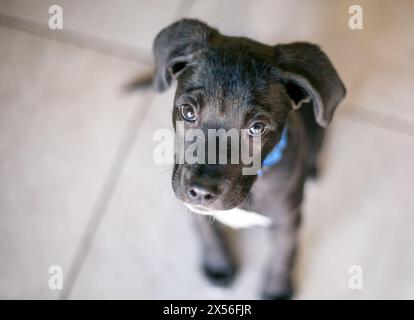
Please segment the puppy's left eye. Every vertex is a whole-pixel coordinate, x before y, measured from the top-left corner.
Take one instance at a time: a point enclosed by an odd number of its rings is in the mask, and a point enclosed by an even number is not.
[[[181,114],[184,119],[189,122],[195,122],[197,117],[196,115],[196,111],[194,107],[186,104],[181,106]]]
[[[267,128],[265,124],[261,122],[255,122],[249,127],[248,132],[250,136],[255,137],[261,136],[266,130],[266,128]]]

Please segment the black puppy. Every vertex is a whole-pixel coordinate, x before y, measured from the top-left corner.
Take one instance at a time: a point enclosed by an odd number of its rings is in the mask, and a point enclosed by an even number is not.
[[[338,104],[344,98],[346,91],[336,71],[326,55],[315,45],[301,42],[272,46],[262,44],[246,38],[224,36],[204,23],[196,20],[183,19],[162,30],[157,36],[154,43],[154,53],[156,64],[154,85],[159,92],[169,88],[174,78],[178,81],[173,111],[173,121],[184,121],[184,130],[198,128],[207,134],[208,129],[246,130],[250,140],[261,138],[261,159],[270,159],[270,165],[258,174],[242,174],[245,164],[175,163],[171,184],[176,195],[193,212],[213,215],[220,221],[236,227],[260,225],[269,227],[273,240],[273,255],[264,281],[263,298],[284,299],[292,297],[291,270],[295,250],[305,178],[316,175],[316,159],[322,143],[325,126],[329,123]],[[204,257],[203,268],[209,279],[217,283],[227,283],[234,277],[235,268],[218,224],[204,219],[196,223],[202,240]],[[192,142],[186,141],[185,148]]]

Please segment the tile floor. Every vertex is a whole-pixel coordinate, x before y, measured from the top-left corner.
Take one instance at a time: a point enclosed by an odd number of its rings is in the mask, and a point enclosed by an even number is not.
[[[155,165],[152,160],[153,132],[159,128],[170,127],[170,108],[174,90],[158,96],[150,92],[123,93],[122,88],[129,79],[151,68],[150,42],[161,28],[183,16],[197,17],[230,34],[251,36],[261,41],[272,43],[306,40],[319,43],[331,58],[348,88],[349,95],[336,115],[324,153],[324,171],[320,181],[307,185],[307,190],[299,256],[295,271],[298,299],[347,299],[414,298],[414,241],[411,236],[414,222],[414,42],[412,38],[414,4],[409,1],[358,1],[364,10],[364,30],[352,31],[347,28],[348,8],[354,1],[300,0],[223,1],[215,0],[134,1],[2,0],[0,6],[0,298],[45,299],[172,299],[197,298],[202,299],[257,298],[268,247],[266,231],[259,229],[246,230],[235,235],[242,265],[240,275],[232,289],[221,290],[210,287],[199,272],[197,241],[188,214],[175,199],[169,186],[169,168]],[[48,6],[59,3],[64,9],[64,31],[51,31],[47,29]],[[64,290],[50,290],[48,268],[54,264],[62,265],[64,272]],[[361,265],[364,272],[364,290],[348,289],[350,265]]]

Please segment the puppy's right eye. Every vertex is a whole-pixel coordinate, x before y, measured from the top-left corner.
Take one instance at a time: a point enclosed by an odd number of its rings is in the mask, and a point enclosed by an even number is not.
[[[186,104],[181,106],[181,114],[184,119],[189,122],[195,122],[197,118],[196,113],[196,111],[194,107]]]

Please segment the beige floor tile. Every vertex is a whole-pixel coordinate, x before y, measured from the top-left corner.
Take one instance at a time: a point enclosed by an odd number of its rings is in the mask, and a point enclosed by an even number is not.
[[[150,1],[138,0],[107,1],[97,0],[81,1],[59,0],[39,0],[35,1],[27,0],[3,0],[0,5],[0,13],[6,14],[23,18],[42,23],[47,25],[49,17],[48,8],[52,5],[60,5],[63,9],[63,17],[64,29],[72,30],[138,48],[150,51],[153,39],[159,30],[171,22],[180,3],[180,0],[163,1],[162,0]]]
[[[414,205],[412,200],[414,187],[414,170],[412,164],[414,157],[414,139],[408,136],[341,118],[335,121],[325,153],[325,169],[321,180],[309,186],[305,208],[297,279],[300,289],[298,298],[309,299],[321,298],[326,299],[410,299],[414,297],[413,275],[414,259],[412,232]],[[350,276],[348,272],[351,265],[360,265],[363,270],[363,290],[351,290],[347,287]]]
[[[134,95],[127,97],[122,94],[122,85],[136,72],[143,68],[138,65],[89,51],[4,28],[0,28],[0,40],[2,44],[0,51],[1,70],[0,77],[0,182],[0,298],[55,298],[58,292],[48,289],[48,267],[53,264],[59,264],[66,270],[73,256],[86,222],[92,211],[130,116],[145,99]]]

